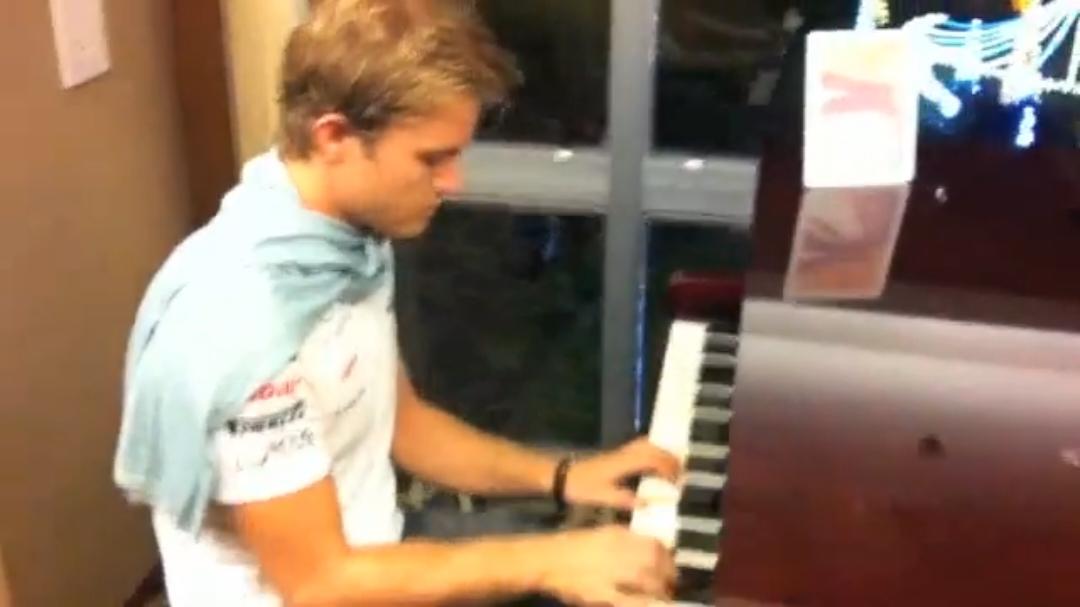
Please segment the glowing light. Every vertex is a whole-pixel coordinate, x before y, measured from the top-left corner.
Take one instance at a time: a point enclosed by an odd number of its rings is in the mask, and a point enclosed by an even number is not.
[[[1004,105],[1022,108],[1015,142],[1020,148],[1034,145],[1037,120],[1036,108],[1046,94],[1080,95],[1080,0],[1012,0],[1018,15],[989,23],[980,19],[960,20],[943,13],[921,15],[907,21],[901,28],[913,35],[919,48],[917,54],[922,64],[921,95],[935,106],[943,119],[950,120],[958,118],[964,109],[963,96],[979,94],[988,81],[998,81],[999,101]],[[888,3],[880,0],[861,0],[856,28],[869,29],[889,23]],[[1073,45],[1063,74],[1048,74],[1051,65],[1060,66],[1064,62],[1054,60],[1070,38]]]
[[[1015,141],[1016,146],[1022,148],[1030,148],[1034,143],[1036,138],[1035,133],[1035,127],[1037,124],[1037,115],[1034,106],[1026,106],[1023,111],[1023,115],[1021,119],[1017,135]]]
[[[963,107],[961,100],[950,93],[949,96],[944,98],[939,101],[939,109],[944,117],[950,119],[956,118],[960,114]]]
[[[883,27],[888,26],[891,21],[890,7],[889,0],[878,0],[878,6],[875,17],[876,17],[876,22],[879,27]]]
[[[869,30],[876,29],[877,25],[876,18],[877,3],[872,0],[861,0],[855,22],[855,30]]]

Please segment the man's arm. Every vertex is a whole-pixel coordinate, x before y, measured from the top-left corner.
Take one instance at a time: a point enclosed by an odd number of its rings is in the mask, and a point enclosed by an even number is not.
[[[425,402],[417,393],[406,372],[404,365],[399,363],[397,418],[393,443],[393,456],[399,465],[419,477],[456,490],[483,495],[536,494],[551,492],[556,463],[553,457],[482,432]],[[675,480],[680,471],[680,461],[641,439],[614,451],[577,462],[570,468],[566,484],[566,496],[569,502],[632,509],[634,493],[621,485],[630,476],[652,474]]]
[[[290,607],[317,607],[429,605],[499,599],[527,593],[549,593],[571,604],[604,603],[618,606],[643,607],[649,604],[649,597],[666,597],[676,574],[668,552],[657,542],[617,527],[542,536],[522,536],[449,544],[418,542],[350,549],[343,536],[334,483],[327,478],[307,488],[282,497],[228,507],[239,536],[259,562],[262,572]]]
[[[399,364],[397,417],[393,442],[393,456],[396,462],[411,473],[425,479],[463,492],[487,495],[509,495],[536,494],[550,491],[557,462],[551,456],[519,446],[512,442],[481,432],[425,401],[418,395],[403,366]]]

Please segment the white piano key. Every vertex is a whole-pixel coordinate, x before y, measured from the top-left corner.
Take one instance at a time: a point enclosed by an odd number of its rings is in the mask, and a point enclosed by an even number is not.
[[[679,530],[704,534],[717,535],[721,532],[723,524],[722,520],[703,517],[691,516],[679,516],[678,523]]]
[[[724,424],[730,422],[732,415],[732,410],[715,407],[700,406],[694,408],[693,415],[696,420],[714,423]]]
[[[680,490],[678,486],[666,480],[656,477],[648,477],[643,479],[639,484],[637,495],[638,500],[645,504],[651,505],[656,504],[677,504],[680,497]]]
[[[675,553],[675,559],[676,566],[685,568],[709,571],[714,570],[719,560],[718,554],[699,550],[689,549],[678,549]]]
[[[703,361],[707,326],[702,322],[674,321],[670,330],[655,401],[649,433],[650,442],[673,453],[683,460],[687,457],[694,405],[699,391],[699,376]],[[636,495],[644,505],[634,509],[631,520],[631,529],[657,539],[673,549],[678,529],[678,508],[682,487],[657,478],[642,479]]]
[[[692,457],[710,459],[724,459],[728,457],[730,449],[724,445],[717,445],[708,443],[696,442],[692,442],[689,448],[689,455]]]
[[[678,508],[680,493],[679,488],[673,484],[658,478],[644,478],[639,485],[637,496],[644,505],[638,507],[634,510],[631,522],[631,530],[642,535],[655,538],[668,547],[674,547],[677,531]]]
[[[727,479],[726,475],[707,472],[691,471],[686,473],[685,484],[688,486],[707,489],[719,490],[723,489],[726,484]]]
[[[704,323],[676,321],[671,326],[655,402],[649,436],[651,442],[681,457],[685,456],[689,435],[689,427],[694,400],[697,389],[697,379],[702,361],[706,327]]]

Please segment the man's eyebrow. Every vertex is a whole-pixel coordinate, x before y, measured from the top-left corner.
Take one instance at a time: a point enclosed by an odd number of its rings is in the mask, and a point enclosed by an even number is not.
[[[430,159],[444,157],[449,157],[458,155],[462,153],[463,148],[459,146],[452,146],[448,147],[421,151],[420,155],[425,158]]]

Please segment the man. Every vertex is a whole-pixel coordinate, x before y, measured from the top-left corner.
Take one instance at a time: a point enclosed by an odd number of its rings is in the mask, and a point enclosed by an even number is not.
[[[632,508],[634,495],[620,483],[637,474],[678,475],[676,459],[643,441],[582,461],[559,460],[484,434],[443,413],[418,396],[397,357],[392,298],[392,260],[387,240],[422,234],[443,196],[461,187],[459,160],[484,106],[502,101],[514,79],[514,67],[470,10],[449,1],[325,0],[290,37],[282,66],[281,146],[249,162],[215,218],[176,249],[149,286],[132,332],[126,368],[124,414],[115,467],[115,480],[133,498],[151,505],[171,603],[177,607],[247,606],[423,605],[494,600],[541,592],[573,604],[641,605],[668,594],[675,572],[671,557],[660,544],[619,527],[450,542],[403,538],[392,461],[416,476],[459,490],[485,494],[551,494],[563,502]]]

